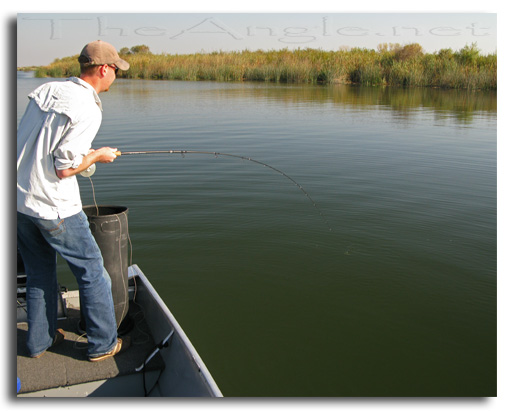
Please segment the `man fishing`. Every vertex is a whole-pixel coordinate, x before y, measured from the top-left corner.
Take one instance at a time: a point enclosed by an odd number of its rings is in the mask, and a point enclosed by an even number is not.
[[[28,325],[27,347],[31,357],[39,358],[48,349],[65,340],[64,332],[57,328],[57,294],[56,253],[60,254],[67,262],[77,281],[81,296],[81,311],[85,318],[88,341],[88,357],[90,361],[100,361],[113,356],[127,348],[131,342],[117,338],[117,329],[109,275],[104,268],[100,250],[89,228],[87,218],[83,212],[78,183],[75,176],[97,162],[110,164],[116,157],[116,148],[104,147],[92,151],[91,145],[99,129],[102,119],[102,106],[98,94],[108,91],[115,79],[118,69],[127,70],[130,64],[120,58],[116,50],[111,44],[99,40],[85,45],[79,57],[81,72],[80,77],[72,77],[66,80],[46,83],[29,94],[29,103],[18,127],[17,140],[17,233],[18,247],[23,260],[27,276],[27,297]]]

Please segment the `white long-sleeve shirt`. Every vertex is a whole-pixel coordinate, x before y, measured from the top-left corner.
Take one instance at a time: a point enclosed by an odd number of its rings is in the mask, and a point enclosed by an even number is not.
[[[75,176],[59,179],[56,174],[55,169],[77,168],[82,162],[83,158],[88,152],[101,124],[102,118],[102,106],[98,95],[91,85],[76,77],[72,77],[64,81],[57,81],[44,84],[29,94],[29,103],[18,127],[17,140],[17,210],[22,213],[39,218],[48,219],[66,218],[80,212],[82,208],[78,183]]]

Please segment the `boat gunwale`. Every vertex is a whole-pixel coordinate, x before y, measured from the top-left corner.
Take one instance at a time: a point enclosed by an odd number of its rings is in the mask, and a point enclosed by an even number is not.
[[[198,367],[198,371],[202,376],[211,392],[214,397],[223,397],[223,395],[217,384],[197,351],[175,317],[155,289],[146,276],[142,271],[137,264],[132,264],[129,268],[128,272],[129,280],[136,277],[140,279],[144,287],[149,293],[151,297],[158,305],[169,321],[174,333],[179,336],[188,352],[191,354],[193,360]]]

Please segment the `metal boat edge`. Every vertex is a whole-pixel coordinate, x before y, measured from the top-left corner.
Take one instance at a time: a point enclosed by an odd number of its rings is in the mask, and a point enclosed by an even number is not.
[[[174,394],[170,396],[201,396],[224,397],[211,374],[186,334],[168,307],[147,278],[137,265],[133,264],[129,269],[129,279],[136,279],[135,284],[137,285],[136,292],[142,304],[148,308],[154,303],[156,308],[153,312],[153,318],[148,318],[147,322],[156,341],[162,341],[169,336],[170,332],[174,332],[174,339],[177,339],[183,347],[183,351],[187,356],[190,363],[187,367],[191,365],[197,368],[197,374],[188,376],[183,374],[181,381],[175,378],[177,373],[172,370],[173,366],[166,361],[171,359],[162,352],[166,366],[165,370],[158,383],[161,391],[162,396],[168,396],[167,393]],[[203,385],[206,390],[202,393],[194,392],[194,385],[198,386]],[[196,384],[187,384],[191,377],[196,380]],[[139,288],[139,281],[143,287]],[[169,392],[170,386],[174,388]],[[170,323],[166,328],[165,323]]]

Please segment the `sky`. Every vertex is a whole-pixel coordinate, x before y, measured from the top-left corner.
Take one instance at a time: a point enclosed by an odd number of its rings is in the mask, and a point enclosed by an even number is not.
[[[151,13],[21,13],[17,15],[17,66],[47,65],[55,59],[78,54],[84,45],[91,41],[99,39],[109,42],[118,49],[143,44],[149,46],[153,53],[181,54],[198,52],[311,48],[329,50],[336,50],[357,47],[375,49],[382,43],[419,43],[427,53],[446,48],[457,50],[474,43],[485,54],[496,52],[497,46],[496,12],[473,13],[465,12],[411,13],[369,12],[304,12],[232,13],[207,12]]]

